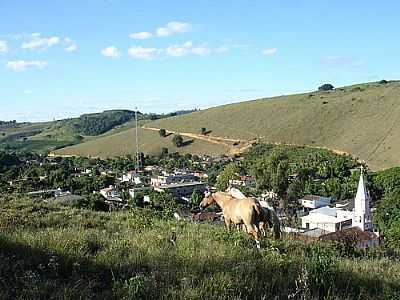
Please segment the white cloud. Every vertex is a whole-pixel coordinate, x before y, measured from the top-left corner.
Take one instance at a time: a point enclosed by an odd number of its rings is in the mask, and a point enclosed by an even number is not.
[[[166,50],[166,54],[170,56],[177,57],[186,56],[184,55],[191,54],[203,56],[211,54],[214,50],[211,49],[205,46],[194,46],[192,42],[190,41],[189,41],[181,45],[175,45],[169,46]]]
[[[130,38],[135,39],[142,40],[151,38],[153,35],[152,33],[148,32],[139,32],[135,33],[131,33],[129,36]]]
[[[77,45],[73,40],[68,37],[64,38],[65,51],[69,52],[73,52],[78,50],[78,46]]]
[[[184,33],[190,30],[192,26],[191,25],[190,23],[173,21],[168,23],[167,23],[165,27],[161,27],[156,30],[156,35],[159,37],[164,37],[174,35],[172,34]]]
[[[0,54],[5,53],[9,52],[7,51],[9,50],[7,41],[0,40]]]
[[[192,42],[188,41],[182,45],[173,45],[169,46],[166,50],[166,54],[170,56],[176,57],[180,57],[185,55],[188,54],[193,46]]]
[[[205,47],[199,46],[201,47],[196,47],[192,48],[192,52],[193,54],[203,56],[211,54],[212,50],[206,47]]]
[[[71,44],[71,45],[66,47],[65,50],[68,52],[73,52],[78,50],[78,48],[76,44]]]
[[[128,53],[131,57],[139,59],[150,60],[154,59],[160,55],[163,51],[162,49],[154,48],[147,48],[139,46],[134,46],[130,48],[129,47]]]
[[[276,48],[269,48],[265,49],[261,52],[265,55],[275,55],[277,53],[278,49]]]
[[[121,55],[120,51],[114,46],[109,46],[111,47],[107,47],[101,50],[101,54],[104,56],[114,58],[119,58]]]
[[[26,42],[23,43],[21,47],[24,49],[34,50],[39,49],[45,49],[59,44],[61,39],[57,36],[47,37],[41,37],[41,33],[34,33],[30,35],[30,40]]]
[[[31,61],[17,60],[15,61],[8,61],[6,65],[7,68],[13,71],[22,71],[29,67],[34,68],[43,68],[47,66],[47,62],[45,61]]]

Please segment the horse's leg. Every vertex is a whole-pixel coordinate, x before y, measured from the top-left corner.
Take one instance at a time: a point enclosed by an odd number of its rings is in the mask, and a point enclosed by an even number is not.
[[[247,233],[254,237],[254,241],[255,239],[257,249],[259,249],[261,248],[259,238],[259,231],[256,225],[250,224],[248,224],[246,225],[247,229]]]
[[[261,221],[259,223],[259,227],[258,225],[260,232],[261,236],[265,237],[266,235],[266,231],[265,224],[266,226],[265,222]]]
[[[229,232],[230,230],[231,224],[231,220],[228,218],[223,219],[225,220],[225,224],[227,229],[228,229]]]

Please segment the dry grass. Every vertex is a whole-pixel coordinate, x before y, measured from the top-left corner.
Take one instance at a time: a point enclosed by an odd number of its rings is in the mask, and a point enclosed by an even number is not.
[[[374,83],[347,87],[329,92],[317,92],[257,100],[221,106],[182,116],[159,120],[148,124],[148,126],[167,129],[175,131],[199,133],[201,127],[205,127],[212,131],[211,136],[250,140],[258,137],[265,142],[294,144],[316,146],[322,146],[347,152],[366,161],[374,169],[378,169],[392,167],[400,164],[400,102],[399,98],[400,90],[400,82],[392,82],[385,85]]]
[[[88,156],[106,158],[116,156],[122,156],[128,154],[134,154],[136,149],[135,138],[135,129],[133,128],[127,130],[97,138],[87,142],[55,151],[55,154],[62,155],[67,155]],[[206,141],[195,140],[187,145],[179,148],[175,147],[172,143],[172,139],[173,135],[164,138],[160,137],[158,132],[141,129],[139,129],[139,147],[141,151],[147,154],[159,155],[163,147],[168,148],[170,153],[177,152],[184,153],[200,154],[204,153],[215,154],[224,153],[228,151],[228,147],[205,142]],[[190,139],[184,138],[185,142],[190,141]]]

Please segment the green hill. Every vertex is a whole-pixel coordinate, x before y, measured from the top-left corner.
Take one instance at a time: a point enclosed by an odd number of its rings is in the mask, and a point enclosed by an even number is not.
[[[77,118],[59,120],[51,122],[35,123],[12,123],[0,124],[0,148],[6,148],[16,150],[24,150],[38,152],[45,152],[90,140],[93,136],[97,136],[106,133],[115,128],[125,125],[134,118],[134,112],[126,110],[109,110],[101,113],[85,114]]]
[[[156,132],[161,127],[173,132],[178,132],[195,142],[176,151],[212,154],[219,153],[235,153],[243,151],[256,141],[271,143],[282,143],[323,147],[351,154],[367,162],[374,170],[400,165],[400,94],[400,82],[384,83],[372,83],[355,85],[324,92],[320,91],[279,97],[261,99],[216,107],[184,115],[157,120],[146,124],[146,131],[142,130],[140,134],[142,142],[140,146],[143,151],[151,153],[165,146],[170,146],[169,140],[160,138]],[[59,153],[66,154],[98,155],[100,151],[102,156],[120,155],[133,152],[134,145],[124,139],[133,140],[133,132],[122,132],[113,136],[61,150]],[[201,127],[205,127],[209,133],[205,136],[200,134]]]

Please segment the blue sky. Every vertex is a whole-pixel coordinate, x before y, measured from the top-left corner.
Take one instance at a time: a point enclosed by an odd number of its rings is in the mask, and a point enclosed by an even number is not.
[[[400,79],[400,42],[398,37],[400,2],[396,1],[313,1],[221,0],[177,1],[71,0],[39,0],[35,1],[0,0],[0,120],[41,121],[74,116],[84,113],[116,108],[132,109],[136,106],[143,112],[168,112],[180,109],[201,108],[255,98],[309,91],[326,82],[339,86],[382,79]]]

